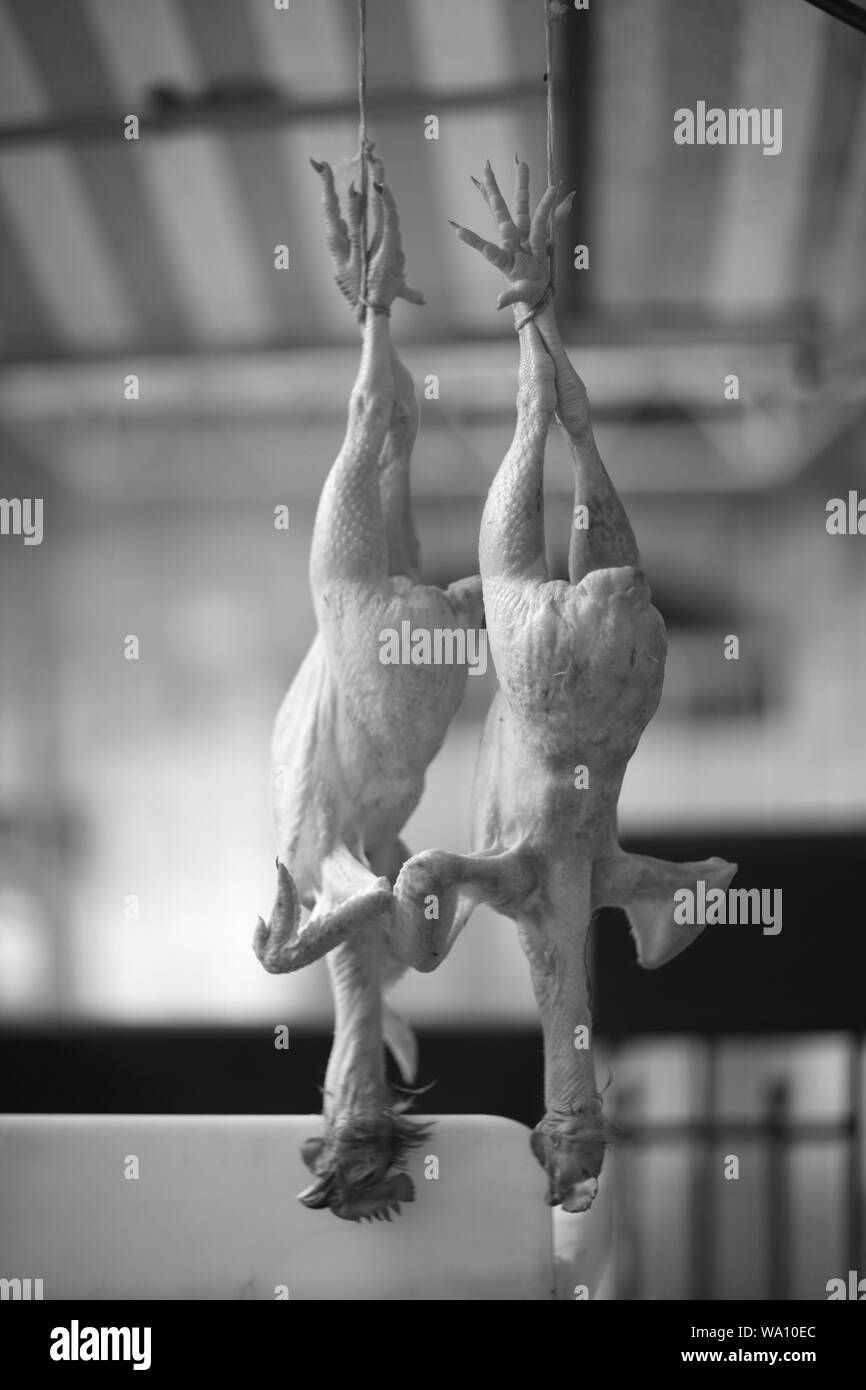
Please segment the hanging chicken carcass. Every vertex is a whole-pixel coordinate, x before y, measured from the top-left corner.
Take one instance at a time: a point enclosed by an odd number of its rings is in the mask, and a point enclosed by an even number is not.
[[[403,1114],[405,1105],[386,1083],[383,1035],[408,1086],[415,1079],[415,1044],[410,1028],[384,1004],[383,993],[419,956],[418,934],[395,917],[392,885],[408,853],[398,834],[421,797],[427,767],[439,749],[464,692],[466,666],[382,663],[382,634],[408,620],[416,631],[478,628],[483,614],[478,575],[443,590],[418,581],[418,545],[411,514],[409,466],[419,420],[412,379],[390,342],[389,316],[395,297],[422,304],[421,296],[406,286],[396,207],[379,163],[373,162],[371,243],[365,248],[362,195],[350,186],[346,221],[342,220],[331,168],[314,163],[322,179],[326,238],[338,286],[362,320],[360,371],[351,394],[345,442],[322,490],[314,527],[310,575],[318,633],[279,711],[273,741],[279,891],[269,924],[259,920],[253,947],[268,972],[289,973],[326,955],[335,1004],[334,1040],[324,1087],[324,1137],[307,1142],[303,1154],[316,1179],[300,1198],[308,1207],[327,1207],[346,1220],[385,1216],[414,1193],[402,1166],[408,1146],[422,1139],[426,1130]],[[310,914],[301,928],[301,908]]]
[[[676,924],[674,892],[703,882],[726,889],[737,868],[719,858],[676,864],[622,852],[617,839],[617,805],[625,769],[660,699],[666,652],[665,625],[651,601],[631,526],[596,448],[585,388],[563,348],[555,316],[549,262],[549,222],[567,216],[571,199],[559,201],[559,187],[549,187],[530,219],[528,167],[517,161],[513,220],[488,163],[479,186],[499,226],[498,246],[458,226],[459,239],[479,250],[509,280],[498,306],[513,305],[521,349],[515,436],[489,491],[481,523],[480,564],[489,645],[500,684],[481,738],[473,798],[475,853],[468,857],[427,850],[405,863],[395,887],[406,930],[419,931],[431,893],[439,901],[440,921],[425,964],[433,969],[449,950],[477,902],[484,901],[516,921],[542,1020],[545,1050],[545,1114],[532,1135],[532,1150],[549,1175],[549,1202],[584,1211],[594,1199],[607,1136],[594,1071],[585,953],[592,913],[604,905],[622,906],[629,917],[640,964],[650,969],[665,964],[692,942],[701,929]],[[545,557],[543,478],[545,443],[556,414],[566,434],[574,467],[575,489],[568,581],[550,580]]]

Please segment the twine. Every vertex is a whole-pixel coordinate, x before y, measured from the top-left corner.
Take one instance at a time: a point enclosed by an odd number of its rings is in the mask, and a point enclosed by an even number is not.
[[[367,70],[366,20],[367,16],[366,0],[358,0],[359,43],[358,48],[359,160],[360,172],[361,215],[360,222],[360,282],[359,305],[367,305],[366,295],[368,267],[367,212],[368,169],[367,109],[366,104]]]
[[[555,185],[558,159],[556,143],[553,56],[553,23],[556,16],[550,0],[545,0],[545,45],[547,89],[546,96],[546,153],[548,186]],[[555,206],[550,211],[549,236],[549,283],[541,298],[515,325],[518,332],[540,314],[554,298],[555,274]]]

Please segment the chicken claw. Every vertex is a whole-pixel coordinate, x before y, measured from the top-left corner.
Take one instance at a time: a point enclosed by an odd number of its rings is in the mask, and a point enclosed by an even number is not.
[[[574,192],[560,200],[561,184],[549,186],[539,203],[533,216],[529,216],[529,172],[527,164],[516,161],[515,215],[512,219],[489,162],[484,167],[482,180],[471,180],[482,194],[496,221],[499,238],[498,245],[451,221],[460,240],[477,250],[509,279],[509,288],[499,294],[497,308],[520,304],[523,312],[528,313],[543,299],[551,284],[549,256],[551,245],[551,220],[555,226],[569,216]]]
[[[346,938],[353,930],[370,925],[393,910],[392,886],[387,878],[381,877],[375,880],[372,887],[352,894],[333,911],[311,915],[303,932],[299,933],[300,905],[293,880],[283,864],[278,869],[278,895],[269,925],[259,918],[254,938],[255,955],[267,971],[275,974],[292,972],[316,961]]]

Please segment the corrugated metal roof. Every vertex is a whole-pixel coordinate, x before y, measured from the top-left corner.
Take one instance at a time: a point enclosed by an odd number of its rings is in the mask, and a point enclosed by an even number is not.
[[[350,0],[294,0],[285,12],[262,0],[10,0],[0,10],[0,349],[8,358],[323,344],[354,341],[355,328],[331,282],[309,154],[345,166],[357,146],[354,3]],[[591,271],[574,273],[561,294],[595,322],[708,324],[849,319],[864,308],[863,248],[866,243],[866,41],[808,5],[768,0],[757,6],[707,0],[610,0],[585,12],[569,13],[556,40],[565,46],[566,86],[579,47],[586,83],[566,95],[562,136],[582,192],[571,236],[590,245]],[[426,311],[401,310],[401,331],[412,338],[483,337],[509,328],[495,313],[496,275],[454,240],[447,217],[483,229],[487,213],[468,181],[486,157],[506,173],[517,149],[541,172],[544,144],[544,40],[541,7],[522,0],[370,0],[368,28],[371,131],[398,199],[409,268],[430,302]],[[782,156],[763,157],[758,149],[681,147],[673,144],[673,111],[701,99],[718,105],[784,108]],[[122,117],[140,114],[141,140],[123,139]],[[273,248],[290,246],[291,270],[274,270]],[[424,116],[439,113],[440,140],[424,139]]]

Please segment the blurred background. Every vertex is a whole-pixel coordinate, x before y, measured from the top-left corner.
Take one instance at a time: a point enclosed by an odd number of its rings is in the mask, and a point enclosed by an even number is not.
[[[357,149],[356,6],[349,0],[168,0],[5,0],[0,5],[0,497],[45,499],[43,544],[0,536],[0,1100],[3,1110],[314,1111],[332,1017],[324,966],[277,980],[260,971],[249,943],[274,894],[269,743],[274,714],[315,630],[306,569],[316,498],[340,444],[357,360],[357,329],[330,276],[310,155],[333,162],[344,187]],[[720,854],[740,863],[739,885],[783,890],[783,932],[718,926],[663,972],[640,975],[622,916],[604,913],[594,929],[595,1009],[608,1109],[625,1133],[611,1162],[616,1260],[607,1296],[625,1298],[823,1298],[826,1281],[863,1264],[864,949],[861,888],[866,817],[866,539],[827,535],[827,501],[866,487],[866,37],[802,0],[605,0],[556,24],[553,72],[560,167],[578,196],[558,249],[557,301],[564,335],[589,391],[600,450],[628,509],[671,646],[663,702],[627,772],[620,813],[626,846],[678,860]],[[544,7],[524,0],[368,0],[369,127],[399,205],[409,277],[429,306],[397,308],[392,328],[418,385],[422,422],[412,470],[425,579],[443,584],[476,570],[480,508],[513,429],[516,351],[510,317],[497,313],[498,274],[454,239],[448,217],[488,234],[488,213],[469,180],[488,157],[507,185],[517,150],[543,188],[545,145]],[[510,923],[480,911],[442,970],[401,982],[394,1001],[419,1026],[430,1109],[503,1113],[534,1124],[541,1108],[541,1047],[528,975]],[[405,836],[410,847],[468,848],[470,779],[482,721],[495,685],[475,677]],[[783,108],[783,151],[674,145],[673,112],[707,106]],[[564,575],[571,502],[567,452],[552,440],[546,482],[551,569]],[[274,1024],[292,1029],[289,1054],[273,1052]],[[721,1179],[728,1154],[740,1156],[739,1180]],[[572,270],[575,245],[589,247],[589,269]],[[140,117],[140,140],[123,139],[127,115]],[[274,269],[275,246],[289,247],[289,270]],[[739,636],[739,661],[723,658],[728,636]],[[277,506],[290,508],[289,530],[274,529]],[[139,376],[139,400],[124,397],[128,375]]]

